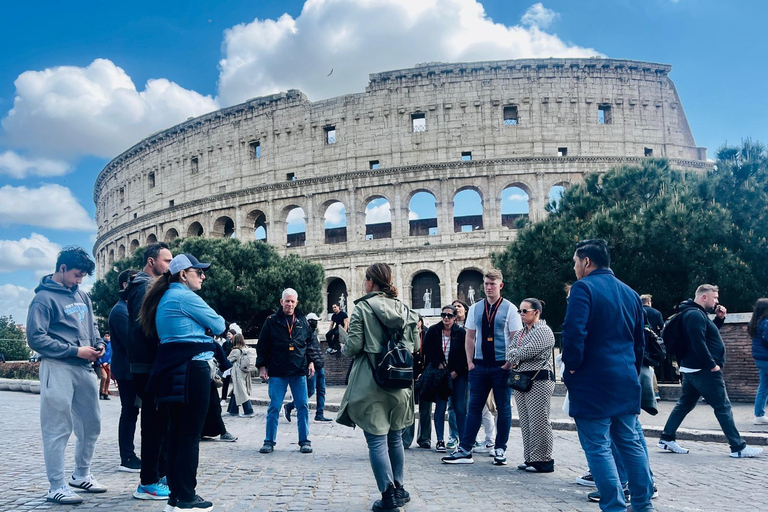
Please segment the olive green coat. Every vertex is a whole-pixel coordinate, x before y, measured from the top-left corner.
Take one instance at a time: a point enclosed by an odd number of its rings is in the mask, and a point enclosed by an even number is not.
[[[366,359],[382,351],[387,340],[386,335],[375,315],[374,309],[383,323],[389,328],[404,328],[403,340],[407,348],[414,352],[420,347],[417,327],[418,314],[412,311],[398,299],[390,298],[381,292],[373,292],[355,301],[355,308],[350,318],[348,339],[341,350],[345,356],[354,358],[347,388],[341,403],[336,419],[338,423],[353,427],[358,426],[366,432],[375,435],[385,435],[391,430],[399,430],[414,424],[414,403],[413,386],[407,389],[391,390],[380,388],[375,382],[371,367]]]

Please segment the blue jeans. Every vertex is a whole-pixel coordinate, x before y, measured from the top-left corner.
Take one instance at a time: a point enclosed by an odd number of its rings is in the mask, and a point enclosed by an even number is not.
[[[616,463],[618,473],[622,486],[626,485],[628,482],[627,472],[622,460],[621,456],[615,443],[612,442],[611,446],[613,455]],[[648,453],[647,446],[641,424],[637,416],[635,428],[637,435],[641,438],[644,451],[648,458]],[[649,466],[650,473],[653,481],[653,473]]]
[[[453,382],[453,389],[450,398],[456,418],[458,431],[458,439],[462,439],[467,412],[467,397],[468,377],[465,375],[459,375]],[[447,400],[437,400],[435,403],[435,411],[434,415],[435,427],[438,441],[444,441],[445,421],[445,414],[448,402]]]
[[[312,377],[307,377],[307,395],[308,399],[312,397],[317,390],[317,403],[316,416],[323,416],[325,403],[326,389],[324,368],[320,368],[314,373]],[[295,399],[290,404],[291,408],[295,408]]]
[[[374,435],[364,432],[365,437],[368,445],[370,462],[377,484],[379,491],[383,493],[388,487],[396,482],[401,485],[403,484],[404,470],[404,451],[402,439],[403,429],[399,430],[390,430],[387,435]]]
[[[765,408],[768,401],[768,361],[764,360],[754,360],[755,364],[758,368],[760,381],[755,400],[754,413],[756,417],[761,417],[765,415]]]
[[[506,450],[511,426],[511,391],[507,384],[509,370],[504,370],[500,367],[489,367],[478,365],[469,372],[469,403],[464,430],[464,435],[461,439],[460,448],[466,452],[471,452],[478,432],[482,422],[482,412],[491,389],[493,391],[497,409],[497,430],[495,442],[495,448],[501,448]]]
[[[636,415],[629,414],[610,418],[598,419],[574,418],[582,448],[585,452],[589,467],[601,496],[599,504],[602,511],[613,512],[626,512],[626,507],[622,487],[611,445],[613,443],[625,467],[632,498],[632,510],[636,512],[653,510],[650,500],[653,493],[653,484],[643,436],[638,434]]]
[[[307,390],[306,377],[302,375],[284,377],[269,377],[268,390],[270,401],[267,412],[266,437],[264,443],[274,445],[277,432],[280,411],[288,386],[290,387],[297,413],[297,419],[299,439],[299,446],[310,444],[309,435],[309,414]]]

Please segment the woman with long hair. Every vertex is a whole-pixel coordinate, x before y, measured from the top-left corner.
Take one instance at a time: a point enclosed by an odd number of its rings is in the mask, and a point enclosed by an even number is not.
[[[348,384],[336,419],[338,423],[352,427],[359,426],[364,432],[368,446],[370,462],[382,499],[375,502],[372,508],[374,512],[396,512],[411,498],[403,486],[404,468],[403,430],[414,423],[414,405],[413,386],[405,389],[386,389],[379,386],[373,376],[372,359],[386,348],[388,340],[387,330],[400,332],[404,344],[412,353],[419,348],[418,315],[397,298],[397,288],[393,285],[391,268],[382,262],[369,266],[365,275],[365,295],[356,301],[349,325],[348,341],[342,347],[343,355],[354,358]]]
[[[759,372],[760,381],[756,396],[754,409],[755,413],[754,424],[761,425],[768,424],[768,419],[765,415],[765,408],[768,401],[768,298],[761,298],[756,301],[751,319],[748,325],[748,332],[752,339],[752,355]]]
[[[240,367],[240,362],[245,353],[246,343],[243,335],[239,333],[234,335],[233,340],[232,350],[227,358],[233,365],[231,372],[233,388],[232,396],[229,403],[228,412],[231,415],[237,416],[239,411],[239,406],[243,406],[243,417],[254,417],[254,412],[250,400],[252,389],[251,376],[250,372],[244,372]]]
[[[214,311],[195,293],[201,289],[209,263],[201,263],[191,254],[181,254],[173,258],[166,273],[157,278],[148,290],[140,311],[139,318],[142,328],[148,336],[157,336],[160,340],[160,347],[147,387],[154,391],[158,404],[167,403],[171,423],[167,434],[168,446],[167,476],[170,495],[166,509],[209,511],[214,505],[195,493],[196,476],[199,459],[199,444],[209,404],[212,377],[216,369],[213,360],[217,345],[211,336],[225,330],[225,320]]]
[[[553,332],[540,317],[543,307],[543,302],[534,298],[528,298],[521,302],[519,311],[524,328],[515,333],[508,347],[506,357],[514,370],[533,378],[533,387],[527,393],[514,389],[514,397],[518,408],[524,452],[524,461],[517,469],[533,472],[554,472],[554,462],[552,458],[553,438],[550,420],[550,405],[555,386],[553,368],[552,351],[555,341]]]

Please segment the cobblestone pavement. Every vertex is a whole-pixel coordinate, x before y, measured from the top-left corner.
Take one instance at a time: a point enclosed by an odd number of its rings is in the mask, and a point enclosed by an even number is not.
[[[198,477],[198,493],[214,502],[216,511],[367,511],[378,494],[368,462],[363,433],[334,423],[310,423],[314,454],[300,454],[296,442],[296,425],[281,418],[275,453],[267,455],[258,454],[265,431],[265,407],[257,407],[254,419],[225,417],[228,429],[239,438],[236,443],[201,442],[201,459]],[[587,466],[575,432],[555,431],[556,472],[549,474],[528,474],[515,469],[523,457],[519,429],[511,430],[508,466],[494,467],[489,457],[477,455],[474,465],[449,466],[439,463],[440,454],[416,448],[406,452],[406,487],[412,495],[407,511],[483,510],[530,511],[573,511],[598,512],[598,504],[587,502],[586,494],[592,489],[574,484]],[[39,427],[39,395],[0,391],[0,488],[0,511],[57,510],[162,511],[165,502],[146,502],[130,498],[138,482],[138,475],[118,472],[117,427],[120,400],[102,401],[102,431],[91,472],[110,489],[105,495],[84,495],[86,502],[78,506],[50,505],[43,500],[47,489]],[[661,496],[653,502],[659,511],[745,511],[768,510],[765,497],[768,456],[756,459],[731,459],[726,445],[687,441],[691,454],[679,455],[661,452],[655,448],[656,439],[649,438],[651,464]],[[72,471],[74,437],[67,447],[67,471]]]

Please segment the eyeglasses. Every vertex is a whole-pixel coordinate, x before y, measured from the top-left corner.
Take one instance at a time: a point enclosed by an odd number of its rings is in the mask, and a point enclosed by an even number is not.
[[[448,313],[441,313],[441,317],[444,318],[454,318],[455,315]]]
[[[526,314],[529,312],[535,312],[539,310],[533,309],[518,309],[518,313],[521,314]]]
[[[201,277],[205,275],[205,273],[203,269],[189,269],[188,272],[194,272],[196,273]]]

